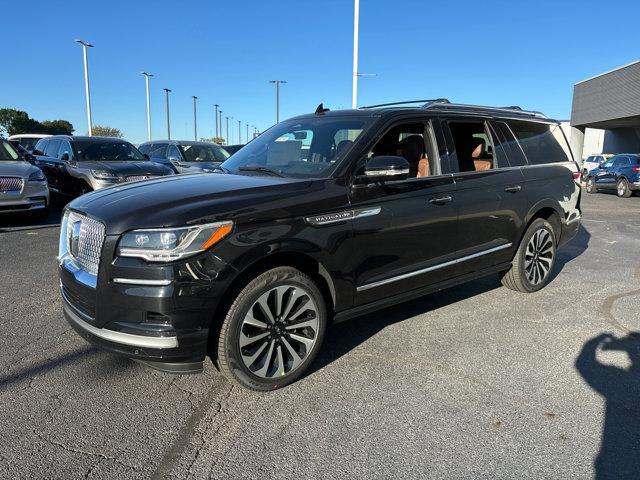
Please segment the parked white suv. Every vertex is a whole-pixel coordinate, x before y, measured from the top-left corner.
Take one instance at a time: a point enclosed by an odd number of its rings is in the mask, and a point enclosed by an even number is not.
[[[18,141],[22,147],[26,149],[30,153],[32,152],[36,144],[39,140],[43,138],[49,137],[52,135],[44,134],[16,134],[8,137],[8,141]]]
[[[598,154],[592,155],[587,157],[583,162],[581,171],[583,179],[586,178],[588,173],[613,156],[612,154]]]

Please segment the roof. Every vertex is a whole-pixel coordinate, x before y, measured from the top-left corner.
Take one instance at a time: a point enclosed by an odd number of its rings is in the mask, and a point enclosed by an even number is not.
[[[331,117],[343,117],[347,116],[354,117],[376,117],[384,115],[423,112],[427,111],[431,113],[460,113],[483,116],[490,115],[527,120],[536,119],[558,123],[556,120],[550,119],[540,112],[524,110],[518,106],[498,107],[461,104],[452,103],[445,99],[437,99],[433,100],[422,100],[403,102],[396,102],[362,107],[358,109],[327,111],[320,114],[306,114],[293,118],[311,118],[319,115]]]

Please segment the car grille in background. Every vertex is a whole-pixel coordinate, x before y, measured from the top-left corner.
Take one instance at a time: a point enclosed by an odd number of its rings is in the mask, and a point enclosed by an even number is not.
[[[21,191],[23,187],[23,179],[19,177],[0,177],[0,192],[12,192]]]
[[[103,224],[86,216],[78,214],[70,211],[67,224],[67,248],[69,253],[81,269],[93,275],[97,275],[99,264],[102,246],[104,240],[105,230]],[[80,222],[77,241],[73,239],[74,231],[74,225]]]
[[[155,177],[151,175],[139,175],[137,176],[127,176],[125,179],[126,182],[138,181],[142,180],[151,179]]]

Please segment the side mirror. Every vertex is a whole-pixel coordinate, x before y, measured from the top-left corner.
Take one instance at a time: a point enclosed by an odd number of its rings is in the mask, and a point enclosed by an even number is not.
[[[66,152],[62,154],[61,159],[64,162],[69,162],[70,158],[69,154]]]
[[[408,177],[410,168],[409,164],[405,158],[398,156],[378,156],[370,159],[365,166],[364,175],[359,177],[362,182],[371,183],[378,181],[386,181],[403,180]]]

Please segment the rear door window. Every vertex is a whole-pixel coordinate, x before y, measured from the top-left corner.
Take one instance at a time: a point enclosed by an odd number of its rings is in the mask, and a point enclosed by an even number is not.
[[[494,121],[489,123],[492,128],[497,134],[496,136],[497,144],[495,148],[496,162],[499,167],[515,167],[527,165],[526,159],[523,152],[506,123],[498,121]]]
[[[534,165],[571,161],[572,157],[567,142],[559,124],[552,124],[511,120],[507,122],[523,150],[529,164]]]
[[[167,149],[167,145],[165,144],[154,144],[150,149],[148,155],[153,158],[165,158],[165,154]]]

